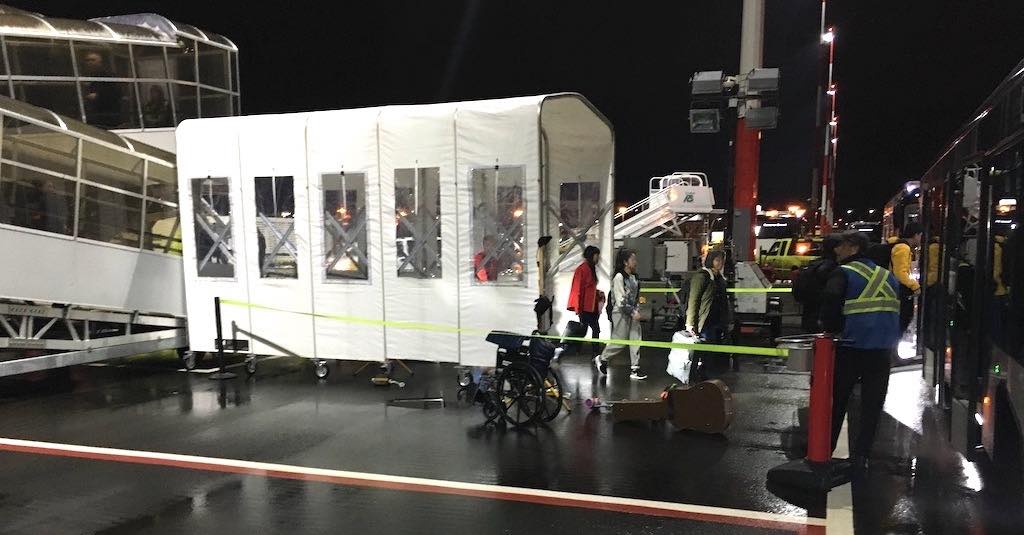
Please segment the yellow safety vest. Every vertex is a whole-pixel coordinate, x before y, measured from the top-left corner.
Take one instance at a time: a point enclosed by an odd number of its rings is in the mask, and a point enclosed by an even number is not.
[[[877,266],[873,270],[865,264],[860,262],[852,262],[841,267],[860,276],[865,283],[862,289],[858,292],[856,287],[848,286],[847,295],[843,309],[843,315],[885,312],[900,312],[900,304],[895,290],[888,281],[889,271]],[[853,278],[847,278],[852,282]]]

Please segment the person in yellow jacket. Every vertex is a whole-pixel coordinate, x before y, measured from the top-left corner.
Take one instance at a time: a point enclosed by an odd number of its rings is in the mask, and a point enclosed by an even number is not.
[[[890,270],[901,285],[900,298],[901,303],[900,320],[901,332],[905,332],[913,317],[915,296],[920,292],[920,284],[912,275],[912,263],[914,259],[914,253],[920,245],[923,229],[919,223],[912,222],[905,225],[899,238],[890,238]]]

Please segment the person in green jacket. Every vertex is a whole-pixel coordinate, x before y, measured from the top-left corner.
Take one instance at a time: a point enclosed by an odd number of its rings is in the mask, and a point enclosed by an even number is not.
[[[722,274],[725,261],[725,253],[719,249],[708,252],[704,261],[704,268],[691,277],[686,316],[686,331],[698,336],[705,342],[712,344],[720,344],[731,322],[731,306],[728,299],[726,282]],[[691,383],[704,377],[707,364],[705,352],[692,352],[694,364],[691,368]]]

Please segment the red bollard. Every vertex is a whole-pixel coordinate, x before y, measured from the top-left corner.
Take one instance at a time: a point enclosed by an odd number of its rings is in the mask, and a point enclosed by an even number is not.
[[[808,418],[808,439],[807,460],[816,463],[828,463],[831,459],[831,424],[835,360],[835,343],[831,336],[819,335],[814,342],[813,365],[810,392],[810,402]]]
[[[813,343],[813,368],[811,377],[810,400],[808,419],[808,444],[806,458],[788,462],[770,469],[767,475],[770,483],[810,490],[826,492],[839,482],[837,476],[842,477],[833,471],[831,455],[831,425],[836,342],[831,335],[824,334],[816,337]]]

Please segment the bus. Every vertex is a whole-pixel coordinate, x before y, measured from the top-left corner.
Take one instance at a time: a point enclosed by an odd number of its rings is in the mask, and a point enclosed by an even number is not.
[[[919,355],[924,361],[924,376],[934,388],[935,401],[946,411],[949,437],[953,445],[965,455],[982,449],[998,467],[1019,469],[1021,465],[1024,422],[1024,240],[1018,202],[1024,194],[1024,117],[1021,98],[1024,91],[1024,64],[1023,60],[981,105],[919,181],[919,217],[924,229],[920,258],[924,291],[918,304]],[[909,221],[905,211],[902,220]]]
[[[892,237],[899,237],[903,228],[910,223],[920,221],[921,205],[921,181],[909,181],[887,202],[883,209],[882,226],[882,237],[885,241]]]

